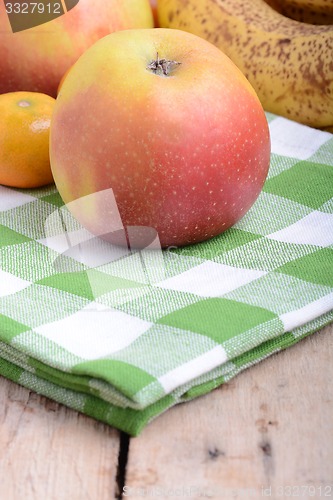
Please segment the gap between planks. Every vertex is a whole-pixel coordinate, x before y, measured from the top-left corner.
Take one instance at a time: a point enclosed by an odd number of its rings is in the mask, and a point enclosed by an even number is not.
[[[265,493],[272,499],[278,499],[293,494],[301,498],[313,498],[313,487],[317,488],[315,497],[320,498],[328,491],[333,498],[333,418],[333,390],[331,382],[333,373],[333,324],[286,350],[274,355],[243,372],[223,386],[209,394],[191,402],[173,408],[151,423],[140,436],[130,441],[125,485],[128,498],[203,498],[231,498],[262,499]]]
[[[117,430],[26,389],[5,379],[0,376],[0,500],[70,500],[82,500],[111,499],[117,497],[119,490],[117,482],[118,468],[118,461],[120,450],[120,434]]]

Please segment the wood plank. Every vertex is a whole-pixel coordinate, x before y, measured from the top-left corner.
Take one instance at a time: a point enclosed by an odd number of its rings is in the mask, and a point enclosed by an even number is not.
[[[290,486],[301,487],[329,485],[332,479],[333,437],[333,392],[331,383],[333,372],[332,356],[333,352],[332,335],[333,329],[331,325],[288,349],[275,355],[238,375],[227,384],[209,394],[191,402],[175,407],[151,423],[139,437],[131,440],[126,475],[126,496],[136,498],[143,494],[150,498],[190,497],[229,498],[263,498],[263,489],[271,499],[290,495],[289,489],[282,492],[278,488]],[[310,490],[294,490],[294,496],[301,498],[313,498]]]
[[[44,498],[48,500],[90,500],[95,499],[104,500],[114,498],[117,488],[116,481],[119,447],[119,433],[110,427],[87,417],[46,398],[36,394],[0,377],[0,498],[11,500],[39,500]]]

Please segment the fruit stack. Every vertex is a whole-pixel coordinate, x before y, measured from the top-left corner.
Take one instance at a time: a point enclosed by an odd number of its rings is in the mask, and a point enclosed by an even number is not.
[[[333,128],[333,47],[332,0],[207,0],[93,0],[31,1],[0,0],[0,271],[0,374],[69,406],[135,435],[146,423],[170,406],[208,392],[246,368],[333,321],[333,175],[332,134],[314,128]]]
[[[0,126],[0,184],[23,188],[37,187],[54,181],[68,208],[73,201],[107,190],[111,193],[111,206],[98,203],[81,203],[78,210],[73,209],[78,220],[92,232],[113,241],[112,233],[119,229],[119,219],[125,228],[150,227],[156,233],[162,247],[185,245],[211,238],[231,227],[247,212],[258,196],[267,175],[270,156],[270,143],[267,123],[263,109],[313,127],[330,129],[333,125],[333,24],[333,6],[325,0],[135,0],[81,0],[66,3],[67,11],[61,5],[44,2],[13,3],[9,0],[0,5],[0,110],[5,119]],[[122,243],[145,247],[147,231],[133,229],[131,235],[125,230]]]
[[[63,76],[84,52],[99,39],[115,31],[127,29],[153,28],[153,19],[149,0],[70,0],[66,0],[67,12],[64,12],[61,2],[38,1],[17,2],[7,0],[0,3],[0,104],[1,116],[7,118],[0,123],[0,184],[14,187],[27,188],[42,186],[52,181],[48,150],[51,109],[54,105],[58,86]]]

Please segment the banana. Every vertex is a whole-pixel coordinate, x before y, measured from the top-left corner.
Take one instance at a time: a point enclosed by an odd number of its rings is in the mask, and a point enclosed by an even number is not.
[[[227,54],[246,76],[256,91],[265,110],[281,115],[304,124],[319,128],[333,126],[333,26],[316,26],[298,22],[285,17],[274,10],[263,0],[158,0],[158,14],[160,26],[179,29],[193,33],[206,39],[217,46]]]
[[[330,132],[332,135],[333,133],[333,126],[328,126],[330,127],[326,127],[322,128],[323,131]]]
[[[265,0],[268,4],[281,14],[295,20],[307,23],[320,25],[333,24],[333,0]]]

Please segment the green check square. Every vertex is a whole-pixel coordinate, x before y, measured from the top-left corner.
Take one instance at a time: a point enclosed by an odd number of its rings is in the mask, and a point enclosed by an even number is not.
[[[41,200],[51,204],[52,205],[53,205],[56,207],[61,208],[64,204],[64,203],[59,193],[57,192],[49,194],[46,194],[48,195],[42,197]]]
[[[56,274],[52,276],[47,277],[37,281],[37,284],[43,285],[54,288],[84,297],[88,299],[93,300],[94,298],[86,271],[79,271],[81,272],[64,273]]]
[[[213,259],[217,256],[235,248],[237,248],[259,238],[259,235],[236,228],[230,228],[230,229],[210,240],[200,243],[178,248],[171,252],[180,255],[184,255],[195,256],[206,259]]]
[[[7,361],[0,357],[0,371],[1,375],[17,383],[19,383],[20,377],[22,373],[25,373],[25,371],[14,364]]]
[[[297,163],[299,162],[299,160],[291,157],[286,157],[282,156],[272,153],[271,155],[270,166],[268,174],[267,180],[274,177],[291,168]]]
[[[30,329],[31,328],[5,315],[0,314],[0,339],[6,342],[10,343],[15,336],[20,334]]]
[[[1,236],[0,243],[0,247],[4,247],[6,246],[18,244],[30,241],[30,238],[27,237],[5,226],[1,225],[0,226],[0,232]]]
[[[142,389],[149,384],[156,381],[156,378],[139,368],[122,361],[110,359],[99,359],[80,363],[74,366],[71,371],[75,374],[87,375],[96,378],[112,381],[113,386],[128,397],[132,397],[133,396]]]
[[[264,184],[264,192],[278,195],[314,209],[318,208],[332,197],[333,191],[333,167],[322,164],[316,164],[306,161],[301,161],[292,168],[269,180]]]
[[[220,298],[210,298],[188,306],[161,318],[158,323],[167,325],[205,335],[218,343],[222,343],[258,325],[276,318],[275,314],[268,310],[232,300]]]
[[[93,269],[76,272],[70,272],[57,274],[38,281],[38,283],[43,285],[84,297],[88,299],[93,300],[101,295],[115,290],[131,288],[142,287],[141,284],[118,277],[109,275]]]
[[[288,263],[280,267],[277,271],[286,274],[297,277],[298,278],[315,284],[333,287],[333,249],[329,248],[324,248],[305,256]]]

